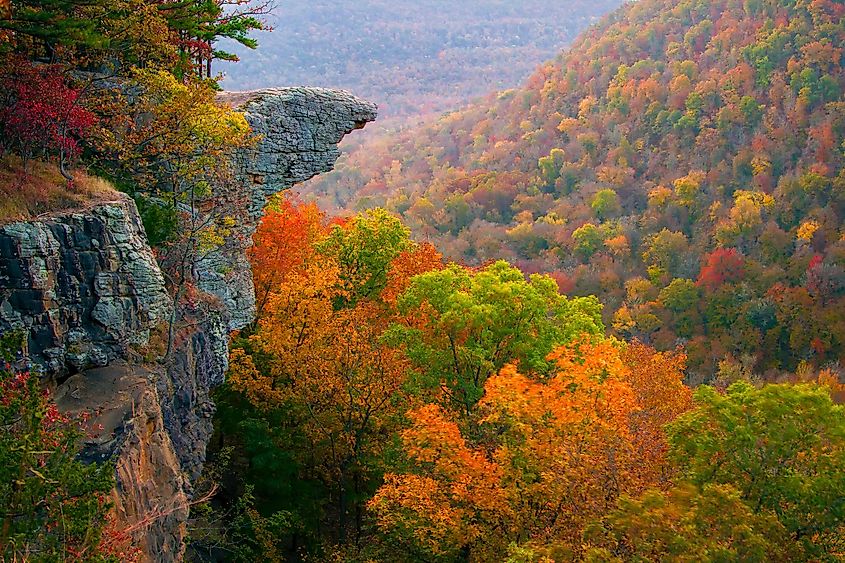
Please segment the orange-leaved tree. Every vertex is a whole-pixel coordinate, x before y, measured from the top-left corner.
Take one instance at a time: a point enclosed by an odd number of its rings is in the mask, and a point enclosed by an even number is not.
[[[416,245],[410,249],[402,251],[391,263],[387,278],[387,282],[381,293],[381,299],[388,304],[395,307],[398,301],[399,296],[408,289],[414,276],[428,272],[443,269],[444,266],[442,256],[430,242]]]
[[[660,355],[640,344],[626,350],[625,345],[611,340],[584,342],[558,347],[549,357],[555,371],[547,377],[524,375],[512,363],[487,380],[478,408],[478,425],[472,436],[462,435],[452,413],[431,405],[409,412],[411,427],[401,434],[408,470],[388,476],[370,504],[384,535],[422,557],[441,556],[488,560],[499,558],[512,544],[548,546],[562,561],[581,555],[583,532],[589,522],[615,507],[616,500],[621,494],[636,495],[650,487],[660,487],[666,439],[659,428],[690,407],[690,392],[681,383],[683,356]],[[655,390],[659,394],[654,400],[646,397]]]
[[[385,452],[407,407],[404,384],[408,366],[404,354],[383,342],[382,334],[395,317],[395,297],[409,285],[411,276],[441,266],[440,255],[429,245],[416,245],[398,220],[378,210],[327,225],[317,207],[283,198],[262,223],[256,237],[256,248],[251,252],[261,313],[256,323],[233,347],[228,388],[246,399],[265,421],[279,420],[296,435],[289,445],[277,444],[279,448],[289,447],[303,478],[319,481],[329,493],[325,512],[337,534],[333,539],[343,544],[352,531],[357,544],[363,529],[364,502],[382,479]],[[294,449],[293,440],[302,446]]]
[[[253,238],[254,244],[249,251],[249,257],[252,265],[257,305],[257,318],[261,317],[272,291],[280,285],[284,277],[304,267],[306,260],[313,252],[315,242],[325,235],[325,215],[312,203],[300,203],[290,197],[275,197],[268,207],[260,226]]]
[[[339,541],[343,542],[349,525],[348,515],[354,515],[354,532],[360,534],[363,509],[359,500],[364,491],[373,487],[371,480],[379,475],[375,469],[389,434],[395,426],[406,367],[401,355],[380,343],[377,318],[381,313],[380,308],[364,300],[349,308],[335,309],[333,304],[345,297],[337,266],[327,261],[288,276],[270,297],[257,329],[247,343],[253,355],[234,349],[229,384],[262,411],[269,412],[286,409],[289,422],[300,431],[308,447],[295,453],[310,477],[321,481],[334,491],[333,508]]]

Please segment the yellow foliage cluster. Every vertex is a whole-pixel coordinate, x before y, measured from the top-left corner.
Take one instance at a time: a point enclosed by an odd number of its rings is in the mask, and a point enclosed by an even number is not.
[[[800,240],[808,242],[812,240],[815,234],[820,228],[820,222],[813,220],[809,220],[802,223],[798,228],[796,232],[796,237]]]

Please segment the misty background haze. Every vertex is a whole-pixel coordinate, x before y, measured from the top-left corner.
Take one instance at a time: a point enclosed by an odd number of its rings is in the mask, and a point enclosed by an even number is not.
[[[280,0],[268,20],[275,30],[258,34],[259,50],[226,46],[242,57],[239,63],[219,63],[215,69],[226,74],[222,86],[228,90],[301,85],[346,89],[379,105],[381,120],[437,113],[458,107],[474,98],[490,92],[519,86],[542,61],[552,58],[582,30],[622,3],[618,0],[564,0],[556,2],[545,0],[364,0]]]

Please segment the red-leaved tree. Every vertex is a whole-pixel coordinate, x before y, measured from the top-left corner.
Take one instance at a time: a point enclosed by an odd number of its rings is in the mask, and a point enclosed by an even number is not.
[[[110,545],[104,531],[110,504],[108,494],[114,486],[113,466],[109,464],[87,464],[77,459],[79,441],[85,431],[86,416],[73,417],[60,413],[55,403],[37,375],[20,369],[13,362],[23,339],[19,333],[0,335],[0,462],[0,561],[100,561],[107,563],[125,560],[119,547]]]
[[[68,86],[59,66],[53,65],[34,65],[22,59],[13,59],[9,64],[3,66],[3,73],[0,77],[0,150],[17,152],[25,161],[35,156],[41,155],[46,158],[53,154],[58,154],[63,174],[67,177],[64,167],[67,160],[77,155],[80,150],[79,142],[96,121],[95,116],[80,104],[82,90]]]
[[[730,248],[717,248],[705,258],[704,263],[702,267],[697,281],[697,285],[711,291],[716,289],[725,283],[732,283],[742,280],[745,274],[745,259],[736,249]]]

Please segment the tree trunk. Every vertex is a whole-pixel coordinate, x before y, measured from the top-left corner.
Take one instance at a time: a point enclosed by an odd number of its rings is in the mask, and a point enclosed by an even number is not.
[[[345,476],[342,471],[340,480],[338,493],[339,497],[339,504],[338,525],[339,529],[338,536],[338,542],[340,545],[344,545],[346,541],[346,514],[347,506],[346,489],[344,481],[345,480]]]
[[[74,178],[67,172],[66,167],[66,158],[64,148],[60,152],[60,172],[63,177],[69,182],[73,182]]]

